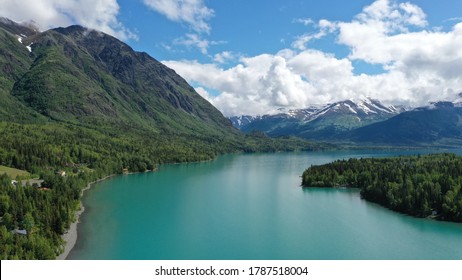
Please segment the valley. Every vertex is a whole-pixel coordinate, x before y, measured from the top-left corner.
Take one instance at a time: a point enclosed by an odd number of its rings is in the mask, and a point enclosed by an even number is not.
[[[327,154],[320,162],[337,159],[335,152],[347,146],[359,149],[363,146],[375,146],[379,155],[381,146],[401,148],[397,151],[415,151],[415,147],[460,147],[462,143],[462,107],[460,101],[436,102],[426,107],[416,108],[386,105],[375,99],[352,99],[295,110],[282,110],[277,115],[226,117],[175,71],[144,52],[139,52],[117,38],[102,32],[76,25],[39,31],[33,24],[20,24],[5,18],[0,18],[0,174],[0,259],[54,259],[64,251],[65,243],[62,237],[76,221],[76,215],[81,209],[82,190],[91,183],[108,176],[135,173],[144,176],[171,164],[197,162],[196,167],[229,154],[244,156],[248,154],[296,152],[314,152],[309,157],[317,155],[315,150]],[[278,178],[276,174],[292,160],[289,155],[272,167],[274,179],[282,182],[272,189],[280,192],[285,180],[293,182],[288,176],[294,175],[299,166]],[[14,176],[32,176],[40,178],[41,186],[16,186],[13,182]],[[232,177],[239,177],[245,167],[250,172],[253,160],[248,162],[237,156],[237,160],[242,163]],[[249,188],[270,185],[262,174]],[[213,177],[211,186],[221,185],[215,182],[231,181],[231,177]],[[198,174],[192,173],[192,180],[200,180],[202,172],[199,167]],[[281,253],[273,257],[293,257],[281,248]],[[247,255],[257,258],[268,248]],[[175,173],[172,178],[182,180],[183,173]],[[233,251],[228,257],[242,257]],[[362,256],[346,253],[345,258]],[[345,156],[356,156],[352,149]],[[253,213],[266,221],[259,211]],[[132,202],[136,204],[140,198],[136,195]],[[238,193],[230,194],[238,201]],[[451,252],[451,259],[460,252]],[[256,168],[258,175],[265,170]],[[163,252],[168,256],[182,256]],[[171,186],[170,181],[161,188]],[[253,207],[249,202],[245,207]],[[267,224],[261,228],[268,230]]]
[[[40,189],[31,186],[15,187],[9,174],[0,174],[0,213],[1,259],[53,259],[63,251],[64,245],[61,237],[75,220],[75,214],[80,208],[80,192],[90,183],[108,175],[155,170],[159,164],[204,161],[211,160],[224,153],[265,152],[323,149],[324,145],[293,138],[276,139],[242,134],[220,112],[204,99],[182,78],[173,71],[145,53],[135,51],[126,44],[116,38],[98,31],[76,26],[52,29],[40,32],[29,25],[22,25],[5,18],[0,18],[0,98],[2,102],[0,109],[0,165],[26,171],[36,175],[43,181]]]

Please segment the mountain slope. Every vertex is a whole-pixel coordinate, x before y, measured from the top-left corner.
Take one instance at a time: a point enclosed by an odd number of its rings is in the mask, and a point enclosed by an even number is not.
[[[363,127],[351,132],[347,137],[354,142],[393,145],[462,145],[462,108],[460,104],[456,104],[449,102],[439,102],[427,107],[418,108],[401,114],[382,122]]]
[[[11,95],[12,89],[16,81],[20,79],[28,70],[33,61],[29,56],[29,52],[26,47],[22,43],[23,36],[36,34],[34,30],[24,26],[15,23],[5,18],[0,18],[0,100],[2,100],[2,104],[0,107],[0,120],[28,121],[39,120],[41,117],[33,110],[29,108]],[[11,32],[17,32],[16,34]]]
[[[238,151],[269,151],[295,148],[310,149],[314,146],[294,139],[277,141],[272,139],[242,135],[220,112],[204,99],[182,78],[172,70],[145,53],[134,51],[130,46],[107,34],[77,26],[53,29],[43,32],[38,32],[30,26],[23,26],[6,19],[0,19],[0,93],[2,100],[0,111],[0,122],[40,125],[34,130],[48,133],[53,126],[61,135],[55,139],[66,151],[65,144],[72,145],[65,137],[75,137],[86,144],[87,139],[102,139],[115,147],[114,154],[120,153],[125,156],[117,155],[118,165],[136,166],[135,161],[160,163],[211,159],[219,154]],[[91,152],[99,155],[107,151],[89,146]],[[68,161],[79,162],[73,154]],[[23,169],[26,161],[19,164]],[[6,160],[11,163],[14,159],[10,158]]]
[[[50,131],[56,131],[56,137],[50,144],[69,153],[69,149],[79,150],[90,139],[99,139],[106,142],[105,146],[86,146],[82,152],[92,155],[92,162],[97,162],[103,154],[119,166],[116,170],[121,170],[124,166],[138,171],[153,163],[190,161],[210,159],[221,153],[241,150],[245,148],[244,138],[220,112],[198,94],[175,72],[144,53],[135,52],[128,45],[106,34],[78,26],[52,29],[41,33],[27,26],[22,26],[6,19],[0,19],[0,97],[2,101],[0,108],[0,125],[4,134],[0,149],[0,161],[7,165],[25,169],[44,168],[40,162],[30,158],[30,142],[24,142],[26,130],[35,130],[37,138],[45,138]],[[60,162],[53,159],[53,166],[71,162],[82,162],[83,158],[74,153]],[[10,122],[35,125],[13,130],[8,129]],[[12,143],[10,138],[15,134],[21,138]],[[113,150],[112,154],[107,154],[110,146]],[[40,157],[45,157],[42,151]]]
[[[40,188],[29,186],[14,188],[8,175],[0,175],[0,259],[52,259],[62,251],[64,243],[61,236],[75,219],[75,213],[79,209],[81,190],[90,182],[125,171],[142,172],[156,169],[157,164],[211,160],[219,154],[242,151],[268,151],[310,149],[319,147],[297,139],[283,139],[277,140],[258,135],[243,135],[215,108],[198,94],[180,76],[145,53],[135,52],[128,45],[106,34],[76,26],[58,28],[39,33],[30,26],[22,26],[6,19],[0,19],[0,165],[28,171],[43,180]],[[24,229],[27,234],[18,238],[15,229]],[[67,176],[61,176],[63,170]]]
[[[209,128],[228,133],[234,133],[229,123],[222,114],[194,91],[186,82],[173,71],[146,54],[133,51],[129,46],[108,35],[78,26],[53,29],[22,40],[24,44],[32,44],[29,56],[33,61],[27,71],[16,80],[11,94],[26,106],[53,120],[87,125],[98,128],[105,124],[127,127],[136,126],[140,129],[147,129],[157,132],[163,131],[189,133],[206,132]]]
[[[331,104],[321,107],[315,107],[299,110],[292,110],[287,113],[282,113],[275,115],[268,115],[257,117],[244,116],[231,118],[233,125],[245,132],[249,132],[255,130],[264,132],[271,136],[292,135],[308,139],[323,140],[336,140],[346,132],[366,125],[385,120],[403,111],[402,107],[385,106],[376,100],[369,99],[356,100],[347,100]]]

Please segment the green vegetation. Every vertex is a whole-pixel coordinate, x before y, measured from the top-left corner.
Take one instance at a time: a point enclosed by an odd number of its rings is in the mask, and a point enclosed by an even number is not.
[[[360,188],[362,197],[370,201],[378,203],[393,210],[419,217],[435,216],[439,219],[453,221],[462,222],[462,157],[451,154],[437,154],[431,155],[375,159],[357,159],[341,160],[321,166],[313,166],[304,171],[301,184],[305,187],[336,187],[340,186]]]
[[[462,108],[457,106],[449,102],[440,102],[433,104],[433,109],[422,109],[405,112],[395,117],[382,122],[377,123],[357,129],[347,136],[352,141],[358,143],[379,143],[383,145],[424,146],[455,147],[460,147],[462,144]]]
[[[12,186],[11,177],[6,174],[0,175],[0,239],[0,259],[53,259],[60,253],[63,245],[61,236],[70,225],[79,206],[80,192],[88,183],[111,174],[119,174],[125,169],[134,172],[142,172],[155,169],[158,164],[166,163],[210,160],[220,154],[234,152],[272,151],[296,149],[304,145],[305,149],[311,149],[315,147],[297,139],[283,139],[259,138],[250,136],[233,139],[209,139],[183,135],[173,137],[168,135],[164,136],[152,133],[126,135],[121,133],[118,137],[114,132],[104,134],[95,130],[69,124],[51,123],[45,125],[29,124],[17,124],[9,122],[0,122],[0,164],[26,170],[34,174],[39,174],[41,179],[45,180],[39,188],[31,186]],[[27,229],[28,235],[14,234],[15,229]],[[66,171],[66,176],[62,177],[56,173],[61,170]],[[236,140],[242,140],[241,144]]]
[[[5,174],[9,176],[10,178],[15,179],[23,179],[28,178],[30,177],[30,173],[26,171],[8,167],[0,165],[0,175]]]
[[[37,174],[43,182],[40,186],[13,186],[11,181],[16,174],[9,172],[0,175],[0,259],[53,259],[62,251],[63,243],[61,236],[70,226],[78,209],[81,190],[90,182],[111,174],[118,174],[127,169],[132,172],[142,172],[156,169],[157,164],[211,160],[221,154],[240,152],[265,152],[320,149],[324,146],[292,138],[271,139],[263,135],[244,135],[232,127],[231,123],[215,108],[200,96],[175,72],[144,53],[135,52],[127,45],[110,36],[76,26],[51,30],[24,38],[22,45],[15,36],[21,34],[29,34],[23,26],[20,34],[15,33],[17,25],[0,22],[0,116],[0,165]],[[33,42],[31,53],[24,47]],[[61,171],[66,171],[66,176],[60,176]]]
[[[69,176],[65,178],[55,176],[51,173],[41,175],[46,180],[42,186],[47,186],[40,189],[30,186],[12,186],[10,179],[7,175],[0,175],[0,215],[2,219],[0,226],[0,259],[54,259],[62,250],[64,245],[61,236],[75,218],[74,214],[79,204],[80,190],[88,181],[94,179],[98,175],[89,173]],[[26,231],[21,235],[17,230]]]

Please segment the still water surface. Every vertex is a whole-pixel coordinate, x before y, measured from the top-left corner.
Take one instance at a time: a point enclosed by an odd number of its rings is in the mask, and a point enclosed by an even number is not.
[[[68,259],[299,259],[462,259],[462,224],[450,223],[415,218],[396,213],[361,199],[358,190],[318,189],[303,189],[299,187],[303,170],[313,164],[323,164],[340,158],[361,157],[376,157],[416,153],[416,151],[334,151],[322,152],[234,155],[223,156],[212,162],[161,166],[159,172],[119,176],[96,185],[86,193],[83,202],[86,208],[78,228],[78,240]]]

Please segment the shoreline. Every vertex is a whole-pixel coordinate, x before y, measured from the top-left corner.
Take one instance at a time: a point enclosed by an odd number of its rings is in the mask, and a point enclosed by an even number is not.
[[[56,260],[66,260],[69,254],[75,245],[78,237],[77,232],[78,224],[80,221],[80,217],[85,210],[85,208],[82,202],[82,199],[85,191],[89,190],[95,184],[108,179],[117,175],[118,174],[112,174],[100,179],[88,183],[86,187],[81,191],[80,204],[80,209],[76,212],[75,217],[75,221],[71,223],[71,224],[67,232],[64,233],[61,237],[65,242],[64,250],[61,254],[56,257]]]

